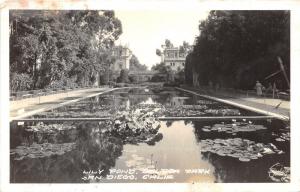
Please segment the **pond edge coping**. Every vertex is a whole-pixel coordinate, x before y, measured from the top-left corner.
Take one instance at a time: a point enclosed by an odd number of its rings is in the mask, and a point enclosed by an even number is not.
[[[100,95],[111,92],[116,90],[130,88],[128,87],[123,87],[121,88],[114,88],[107,90],[101,91],[103,92],[96,93],[79,98],[68,101],[62,103],[58,103],[58,104],[53,106],[41,108],[36,110],[30,111],[21,115],[14,117],[9,119],[9,122],[11,122],[15,120],[21,119],[35,114],[38,113],[54,109],[67,105],[73,103],[89,98],[94,97],[98,95]]]
[[[254,112],[261,114],[270,116],[270,115],[275,117],[277,119],[285,121],[289,121],[290,119],[288,116],[282,115],[264,110],[253,107],[248,106],[246,105],[240,104],[236,102],[225,100],[227,99],[222,99],[215,97],[207,95],[196,93],[196,92],[181,88],[177,87],[175,87],[176,89],[190,93],[204,98],[212,100],[221,102],[227,104],[237,107],[241,108]]]

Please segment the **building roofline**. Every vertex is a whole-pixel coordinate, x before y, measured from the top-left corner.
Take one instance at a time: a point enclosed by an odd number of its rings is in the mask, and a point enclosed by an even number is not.
[[[185,61],[187,59],[185,58],[180,58],[182,59],[178,58],[174,58],[176,59],[167,59],[163,60],[168,62],[169,61]]]
[[[179,50],[179,47],[174,47],[172,48],[166,48],[163,50]]]

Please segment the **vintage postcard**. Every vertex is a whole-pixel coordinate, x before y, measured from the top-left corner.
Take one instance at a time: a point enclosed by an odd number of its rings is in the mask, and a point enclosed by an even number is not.
[[[299,92],[296,88],[298,80],[296,71],[299,60],[299,13],[300,3],[296,1],[246,1],[242,2],[226,1],[71,1],[25,1],[4,1],[1,6],[1,158],[1,191],[95,191],[257,191],[268,190],[277,191],[300,191],[300,180],[298,168],[299,150],[297,108],[299,101],[294,100]]]

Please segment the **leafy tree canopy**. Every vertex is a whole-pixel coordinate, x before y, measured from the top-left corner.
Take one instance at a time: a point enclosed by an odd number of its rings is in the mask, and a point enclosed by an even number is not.
[[[199,83],[206,86],[210,80],[211,81],[225,87],[233,87],[245,89],[251,89],[257,79],[266,84],[265,77],[280,69],[277,59],[278,55],[282,59],[286,69],[289,71],[290,61],[290,15],[289,11],[211,11],[207,19],[201,22],[199,26],[200,34],[196,39],[196,43],[192,51],[186,60],[186,80],[192,79],[190,71],[197,72]],[[279,75],[274,81],[282,88],[288,88],[283,78],[283,75]]]
[[[129,62],[130,63],[129,66],[129,70],[134,71],[143,71],[147,70],[147,66],[140,63],[138,59],[135,55],[132,55],[132,56]]]
[[[96,73],[105,70],[113,61],[111,50],[115,42],[122,33],[122,26],[120,20],[116,18],[113,11],[102,11],[84,10],[80,11],[76,10],[60,11],[30,10],[14,10],[10,12],[10,74],[14,74],[11,78],[11,85],[14,85],[13,81],[24,77],[31,79],[25,87],[14,88],[14,90],[31,89],[53,87],[54,85],[65,86],[72,82],[79,85],[92,83]]]

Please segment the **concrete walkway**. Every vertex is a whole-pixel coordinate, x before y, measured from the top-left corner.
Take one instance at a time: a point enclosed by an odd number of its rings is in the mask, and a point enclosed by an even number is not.
[[[251,97],[253,98],[234,98],[230,100],[237,102],[247,105],[248,105],[262,109],[275,113],[282,114],[288,116],[289,116],[290,110],[290,101],[282,100],[278,99],[266,98],[255,98]]]
[[[199,94],[204,96],[211,97],[211,99],[218,99],[218,101],[233,105],[253,111],[266,115],[271,115],[279,117],[281,119],[287,120],[290,116],[290,101],[269,98],[251,97],[240,97],[240,95],[229,94],[231,95],[229,97],[227,93],[222,94],[222,92],[221,91],[215,92],[209,92],[206,90],[197,89],[193,88],[185,87],[183,89],[191,91]]]
[[[94,96],[113,90],[115,90],[111,88],[92,88],[88,89],[84,89],[71,91],[49,95],[31,98],[23,99],[22,100],[10,101],[10,121],[16,119],[22,118],[47,110],[59,107],[60,106],[72,103],[78,101],[87,97],[91,97]]]

